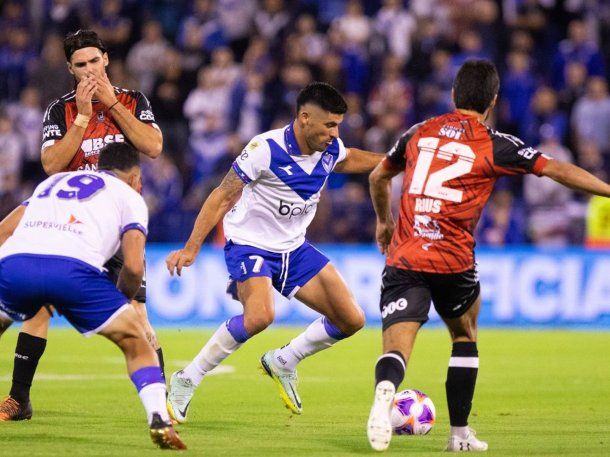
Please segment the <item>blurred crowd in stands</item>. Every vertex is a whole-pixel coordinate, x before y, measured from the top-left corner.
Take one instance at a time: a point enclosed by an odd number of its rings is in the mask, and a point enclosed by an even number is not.
[[[451,84],[457,68],[468,58],[490,58],[498,65],[502,80],[497,109],[488,123],[501,131],[514,134],[553,157],[577,163],[604,180],[610,177],[610,96],[608,90],[610,55],[610,2],[602,0],[130,0],[4,0],[0,15],[0,217],[25,198],[44,176],[40,164],[41,127],[44,110],[50,102],[73,89],[73,80],[67,69],[61,41],[66,34],[85,27],[96,30],[109,48],[109,77],[114,85],[142,91],[149,99],[164,136],[164,152],[158,160],[146,161],[144,191],[151,212],[150,241],[184,241],[203,200],[228,170],[233,159],[254,134],[282,126],[293,120],[296,95],[308,83],[318,79],[332,84],[344,93],[350,107],[339,130],[346,145],[385,153],[405,129],[416,122],[451,110]],[[558,246],[582,243],[587,199],[548,180],[529,176],[500,180],[477,229],[478,244],[498,246],[527,243]],[[332,175],[308,237],[316,242],[373,242],[375,220],[367,189],[367,176]]]

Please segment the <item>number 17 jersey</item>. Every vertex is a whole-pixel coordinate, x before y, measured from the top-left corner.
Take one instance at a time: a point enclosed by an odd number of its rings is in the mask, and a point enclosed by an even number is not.
[[[550,158],[530,147],[514,136],[497,132],[479,121],[476,117],[464,114],[457,110],[415,125],[402,136],[388,153],[383,162],[385,168],[404,171],[399,217],[391,242],[386,264],[397,268],[434,273],[460,273],[474,268],[474,230],[495,183],[499,176],[532,173],[540,176],[543,168]]]

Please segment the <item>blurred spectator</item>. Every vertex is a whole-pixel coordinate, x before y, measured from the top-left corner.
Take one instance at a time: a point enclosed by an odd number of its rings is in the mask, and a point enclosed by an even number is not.
[[[0,46],[4,45],[9,41],[9,37],[14,29],[27,29],[29,22],[26,9],[21,1],[13,0],[8,0],[2,6],[2,13],[0,17]]]
[[[0,209],[4,215],[16,206],[18,198],[22,161],[24,145],[20,136],[14,129],[12,120],[5,111],[0,111]]]
[[[192,14],[188,15],[181,23],[176,39],[176,42],[181,49],[196,53],[206,51],[208,52],[217,47],[226,45],[226,41],[222,26],[215,10],[213,0],[194,0]]]
[[[230,110],[231,126],[231,130],[235,131],[241,141],[245,144],[262,131],[262,116],[264,97],[264,80],[262,75],[254,72],[246,73],[244,78],[237,83],[234,88],[231,95],[231,106]]]
[[[40,92],[36,87],[28,86],[22,90],[19,102],[14,103],[7,106],[7,113],[11,120],[15,133],[19,135],[22,141],[23,165],[23,173],[24,180],[31,179],[35,181],[41,181],[44,176],[40,162],[43,113],[41,106],[41,99]]]
[[[607,82],[602,77],[593,77],[588,80],[586,94],[575,103],[572,115],[572,125],[574,129],[578,143],[585,141],[594,143],[604,155],[610,156],[610,99]]]
[[[365,15],[360,0],[348,0],[345,9],[345,14],[337,18],[333,21],[332,28],[338,32],[345,41],[345,45],[358,45],[365,46],[370,37],[372,32],[372,20]]]
[[[383,153],[389,151],[399,137],[403,132],[405,127],[402,113],[393,111],[389,111],[383,116],[378,118],[375,124],[367,130],[364,139],[364,143],[365,149],[376,152]]]
[[[311,65],[319,65],[321,59],[324,58],[327,51],[327,41],[325,36],[317,31],[315,18],[311,15],[305,14],[298,17],[296,21],[296,46],[302,54],[304,61]]]
[[[453,109],[453,103],[451,97],[453,78],[451,62],[451,56],[448,51],[442,49],[438,49],[431,55],[431,73],[420,86],[418,92],[418,100],[421,119],[425,119],[442,114]]]
[[[481,245],[492,246],[504,246],[508,245],[521,244],[526,241],[525,232],[525,215],[520,204],[515,203],[513,194],[508,190],[502,189],[501,186],[492,193],[489,203],[485,208],[477,228],[478,235],[477,240]]]
[[[452,59],[453,73],[455,75],[460,66],[467,60],[474,59],[488,59],[491,57],[484,51],[481,37],[478,32],[471,30],[464,30],[459,37],[459,45],[460,51],[454,55]]]
[[[569,62],[566,67],[566,83],[563,89],[559,93],[559,99],[560,107],[570,118],[571,116],[572,110],[576,101],[584,95],[585,91],[587,76],[587,71],[585,66],[577,62]]]
[[[504,37],[503,23],[500,19],[500,14],[497,2],[490,0],[476,0],[473,6],[474,23],[473,27],[481,37],[483,54],[487,55],[493,60],[497,62],[502,41]]]
[[[28,69],[35,60],[36,54],[30,41],[30,36],[27,30],[22,28],[13,29],[8,38],[8,43],[0,48],[0,99],[14,101],[18,99],[21,91],[27,83]]]
[[[144,24],[142,31],[142,39],[136,43],[130,50],[127,57],[127,67],[131,73],[136,77],[139,83],[137,87],[147,96],[151,95],[152,88],[157,74],[163,69],[166,64],[165,57],[169,49],[169,44],[163,36],[163,32],[160,23],[155,21],[149,21]]]
[[[409,81],[403,75],[402,61],[397,57],[389,55],[385,59],[383,65],[383,70],[382,77],[378,84],[372,90],[368,102],[367,107],[369,114],[374,117],[381,117],[386,115],[386,113],[392,111],[402,113],[406,122],[410,124],[413,120],[413,88]]]
[[[539,246],[566,246],[570,241],[570,235],[572,224],[572,217],[568,209],[573,197],[570,189],[548,178],[542,178],[532,175],[525,175],[524,180],[524,197],[528,212],[527,231],[532,242]],[[536,148],[555,159],[567,162],[572,162],[572,154],[568,149],[561,145],[560,140],[550,125],[544,125],[540,134],[543,142]]]
[[[224,34],[234,54],[237,61],[241,61],[244,54],[248,46],[252,29],[253,21],[254,16],[257,10],[257,2],[254,0],[216,0],[217,4],[217,9]]]
[[[555,87],[559,89],[563,88],[565,84],[566,67],[569,62],[578,62],[584,65],[587,69],[588,75],[593,76],[605,76],[605,66],[600,52],[596,44],[589,39],[589,34],[585,22],[581,20],[574,20],[569,25],[568,34],[568,38],[560,42],[558,50],[555,57],[553,72]]]
[[[66,59],[63,48],[63,39],[57,35],[54,34],[47,36],[42,50],[41,58],[36,61],[31,68],[29,79],[29,84],[36,87],[41,92],[41,106],[47,106],[53,101],[66,94],[74,89],[74,78],[66,69]]]
[[[290,21],[290,15],[287,10],[283,0],[263,0],[261,9],[254,15],[254,22],[257,33],[261,36],[274,47],[279,43],[279,41],[283,36]]]
[[[46,22],[44,28],[46,33],[58,34],[61,37],[65,37],[68,33],[73,33],[81,28],[83,24],[82,24],[79,13],[72,0],[51,0],[48,9],[46,16],[45,14]]]
[[[401,0],[383,0],[383,6],[376,15],[374,24],[375,32],[384,38],[385,49],[405,63],[410,59],[411,55],[412,37],[415,33],[416,29],[416,19],[405,9]]]
[[[556,135],[563,143],[567,133],[568,123],[567,116],[558,109],[557,94],[553,89],[547,86],[542,86],[536,92],[532,100],[530,108],[523,117],[520,129],[521,133],[520,135],[526,144],[538,144],[541,140],[539,134],[543,125],[548,124],[553,128]]]
[[[523,124],[524,118],[529,108],[531,100],[536,90],[536,79],[530,67],[530,57],[525,53],[521,51],[513,51],[508,55],[507,60],[508,68],[503,78],[501,86],[501,94],[500,117],[508,130],[514,131]]]
[[[343,243],[364,243],[369,241],[374,238],[375,228],[375,214],[370,203],[370,199],[367,190],[362,184],[355,182],[348,182],[341,190],[341,192],[333,192],[331,195],[334,210],[332,216],[332,224],[328,224],[332,232],[332,239],[339,240]],[[358,226],[358,230],[353,229]]]
[[[105,43],[110,57],[114,60],[124,59],[129,49],[127,45],[131,37],[132,23],[130,19],[122,14],[122,8],[123,4],[122,0],[102,0],[101,9],[101,17],[96,19],[93,28],[98,34],[101,40]]]

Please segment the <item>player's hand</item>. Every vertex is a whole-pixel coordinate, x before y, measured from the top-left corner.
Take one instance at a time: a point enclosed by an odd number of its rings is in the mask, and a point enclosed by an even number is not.
[[[394,221],[393,221],[382,222],[384,223],[378,222],[376,226],[376,240],[379,248],[382,254],[387,255],[389,247],[395,227]]]
[[[173,251],[167,256],[166,261],[166,265],[169,272],[172,277],[174,274],[174,270],[181,277],[182,268],[187,267],[193,264],[196,258],[197,253],[186,249],[180,249],[182,250]]]
[[[95,76],[97,84],[97,89],[95,93],[95,97],[99,100],[108,108],[117,102],[117,98],[113,87],[106,73],[101,76]]]
[[[92,99],[95,93],[98,89],[98,84],[94,76],[88,75],[81,79],[76,88],[76,102],[78,113],[86,116],[91,117],[93,113],[92,104]]]

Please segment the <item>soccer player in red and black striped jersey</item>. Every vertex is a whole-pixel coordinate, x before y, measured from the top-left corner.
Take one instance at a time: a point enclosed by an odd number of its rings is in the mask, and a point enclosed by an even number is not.
[[[381,250],[387,257],[383,275],[380,305],[383,327],[383,354],[377,361],[375,398],[368,423],[369,442],[374,449],[383,450],[388,447],[392,434],[390,414],[394,393],[404,378],[406,368],[418,330],[427,320],[431,302],[449,329],[453,345],[446,381],[446,391],[451,429],[447,451],[486,451],[488,444],[477,439],[468,424],[479,363],[477,344],[477,320],[481,302],[480,288],[475,265],[473,232],[498,176],[530,173],[548,177],[569,187],[610,198],[610,186],[577,166],[551,159],[513,136],[497,132],[483,123],[495,105],[499,88],[499,77],[493,64],[484,60],[472,60],[463,64],[454,80],[453,95],[456,110],[413,126],[400,139],[370,176],[370,190],[377,217],[376,239]],[[390,180],[404,171],[400,211],[396,224],[390,208]]]
[[[50,175],[61,172],[79,170],[96,170],[100,151],[104,145],[113,142],[129,142],[141,153],[154,159],[161,154],[163,141],[161,131],[155,123],[154,115],[146,97],[138,91],[132,91],[112,86],[105,71],[110,61],[105,46],[94,31],[80,30],[65,37],[64,48],[69,72],[74,76],[75,89],[49,105],[44,115],[41,159],[44,170]],[[35,317],[23,324],[16,347],[12,387],[9,395],[0,405],[0,421],[29,419],[32,414],[29,392],[38,361],[44,352],[50,316],[46,309],[42,309]],[[158,354],[163,368],[163,357],[155,333],[147,319],[145,305],[146,298],[145,279],[136,295],[133,303],[140,317],[149,340]],[[111,279],[116,283],[123,263],[120,250],[105,266]],[[3,223],[3,228],[16,226],[26,208],[22,205],[11,213]],[[2,318],[3,327],[10,322]]]

